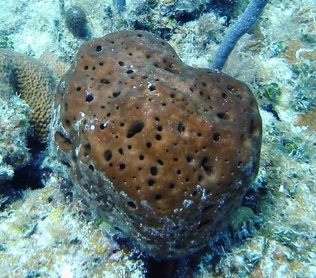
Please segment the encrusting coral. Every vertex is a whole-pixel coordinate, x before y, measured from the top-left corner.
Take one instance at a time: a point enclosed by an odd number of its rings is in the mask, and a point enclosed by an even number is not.
[[[0,97],[5,100],[8,100],[16,91],[27,103],[31,109],[29,115],[30,121],[34,129],[34,138],[40,141],[46,141],[48,134],[48,126],[50,122],[52,111],[54,97],[55,83],[54,75],[46,66],[35,59],[8,49],[0,49]]]
[[[67,169],[70,178],[86,201],[111,223],[115,230],[122,231],[125,236],[130,236],[142,250],[157,258],[176,257],[191,253],[201,248],[230,222],[246,191],[258,173],[261,139],[261,120],[255,98],[246,85],[226,75],[206,69],[195,69],[184,64],[166,42],[149,33],[141,31],[122,31],[85,43],[78,52],[75,64],[62,79],[57,90],[52,146]]]

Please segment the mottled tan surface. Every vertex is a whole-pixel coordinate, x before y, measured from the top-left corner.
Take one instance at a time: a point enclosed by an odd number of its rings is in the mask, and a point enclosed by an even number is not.
[[[92,205],[97,207],[107,215],[116,227],[135,238],[144,249],[149,248],[152,256],[177,256],[200,248],[229,223],[246,190],[257,174],[261,141],[261,120],[255,99],[246,85],[228,76],[205,69],[195,69],[183,64],[171,47],[164,41],[148,33],[139,31],[125,31],[111,34],[84,44],[79,51],[75,65],[63,78],[58,89],[56,103],[56,124],[55,137],[61,160],[68,166],[71,178]]]
[[[46,141],[48,134],[48,127],[51,117],[53,103],[55,90],[55,80],[51,71],[44,65],[35,59],[11,50],[4,49],[0,49],[0,96],[4,99],[9,99],[12,94],[16,93],[22,97],[27,102],[31,109],[29,116],[31,123],[34,128],[34,137],[40,141]]]

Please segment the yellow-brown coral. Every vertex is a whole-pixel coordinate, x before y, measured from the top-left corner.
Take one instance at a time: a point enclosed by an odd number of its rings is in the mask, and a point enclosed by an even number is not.
[[[49,51],[45,51],[40,57],[40,61],[44,63],[49,68],[54,72],[58,80],[66,73],[70,66],[70,63],[59,57],[58,56],[55,52]]]
[[[313,108],[305,114],[300,116],[297,121],[296,124],[296,125],[301,126],[307,126],[310,133],[315,132],[316,130],[316,107]]]
[[[51,118],[51,114],[54,96],[55,84],[54,74],[44,65],[35,59],[18,53],[11,50],[4,49],[0,49],[0,78],[1,82],[0,89],[0,96],[4,99],[8,99],[16,92],[27,102],[31,109],[31,111],[29,115],[30,121],[34,128],[34,138],[40,141],[46,141],[48,134],[48,126]]]

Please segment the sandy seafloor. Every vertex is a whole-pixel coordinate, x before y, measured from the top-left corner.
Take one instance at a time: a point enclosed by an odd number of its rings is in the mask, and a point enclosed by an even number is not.
[[[315,182],[316,160],[316,49],[316,4],[314,0],[288,0],[282,1],[272,0],[267,6],[258,25],[252,34],[245,35],[238,44],[224,68],[224,72],[247,83],[257,97],[263,122],[263,142],[259,175],[254,183],[248,199],[238,212],[231,226],[205,255],[201,256],[193,277],[316,277],[316,193]],[[80,207],[80,203],[69,202],[59,190],[61,179],[55,174],[50,175],[44,188],[23,190],[21,195],[0,211],[0,277],[146,277],[142,257],[135,255],[132,250],[121,249],[106,233],[102,223],[89,218]],[[66,28],[59,0],[25,0],[7,1],[1,0],[0,24],[1,46],[32,56],[47,64],[59,77],[68,68],[83,40],[77,39]],[[227,28],[224,24],[225,20],[211,10],[191,21],[181,24],[167,18],[158,10],[163,6],[169,8],[173,1],[159,0],[149,17],[139,13],[140,7],[146,5],[146,1],[138,1],[137,5],[127,2],[128,8],[125,14],[108,16],[110,1],[85,0],[77,1],[65,0],[65,9],[75,4],[80,5],[86,12],[92,37],[99,37],[110,32],[127,28],[131,29],[135,20],[151,22],[153,30],[158,26],[171,28],[169,41],[184,62],[195,67],[209,67],[215,51]],[[17,148],[15,140],[24,140],[25,132],[17,130],[28,125],[24,116],[28,105],[16,97],[13,103],[7,104],[1,100],[0,110],[1,134],[0,171],[13,173],[15,167],[5,160],[4,149]],[[232,10],[233,16],[238,15],[244,7],[242,3]],[[30,159],[22,142],[20,151],[25,160]],[[18,135],[4,137],[5,130],[14,130]],[[194,10],[188,1],[182,1]],[[197,3],[209,2],[201,0]]]

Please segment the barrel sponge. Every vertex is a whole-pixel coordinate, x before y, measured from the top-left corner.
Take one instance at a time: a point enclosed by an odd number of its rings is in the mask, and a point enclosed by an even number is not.
[[[1,82],[0,89],[0,96],[4,99],[9,99],[12,94],[16,92],[25,100],[32,110],[29,114],[30,121],[34,129],[34,138],[43,142],[47,140],[48,134],[48,126],[50,122],[55,94],[55,80],[54,75],[46,66],[35,59],[11,50],[4,49],[0,49],[0,78]]]
[[[53,144],[61,161],[65,166],[79,194],[97,211],[111,223],[113,228],[134,240],[137,246],[148,254],[157,258],[176,257],[197,251],[229,224],[245,193],[257,174],[258,170],[261,142],[261,119],[255,98],[246,85],[226,75],[206,69],[197,69],[184,65],[169,44],[149,33],[141,31],[121,31],[83,44],[78,53],[75,64],[62,79],[57,90],[53,137]]]

